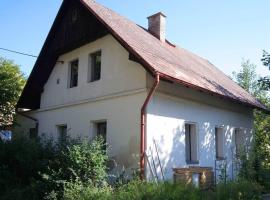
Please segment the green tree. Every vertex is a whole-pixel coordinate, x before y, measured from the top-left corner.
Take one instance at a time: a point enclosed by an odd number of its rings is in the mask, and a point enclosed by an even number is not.
[[[25,84],[26,80],[23,74],[20,70],[19,66],[15,64],[11,61],[0,57],[0,127],[11,125],[13,121],[13,119],[15,112],[15,106],[20,95]]]
[[[248,178],[255,179],[259,180],[260,178],[262,169],[270,169],[270,116],[266,113],[260,110],[254,109],[254,135],[253,146],[251,154],[253,156],[249,156],[247,162],[245,162],[249,168],[244,170],[251,171],[255,170],[254,177],[245,177]],[[233,76],[235,81],[242,87],[250,93],[265,105],[269,107],[270,103],[269,102],[269,98],[265,89],[260,81],[261,77],[256,73],[256,65],[251,63],[247,60],[243,60],[240,71],[238,72],[233,72]]]
[[[257,66],[253,64],[248,60],[242,60],[240,72],[233,72],[233,79],[244,89],[256,97],[261,95],[261,93],[263,93],[261,86],[258,82],[259,77],[256,71]]]
[[[268,67],[269,71],[270,69],[270,55],[267,51],[263,50],[263,53],[261,61],[262,61],[264,66]],[[259,82],[261,83],[265,90],[270,90],[270,76],[265,76],[261,78],[260,78]]]

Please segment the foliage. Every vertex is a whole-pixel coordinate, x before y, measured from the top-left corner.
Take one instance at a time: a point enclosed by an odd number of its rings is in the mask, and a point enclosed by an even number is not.
[[[190,185],[179,184],[175,184],[168,182],[156,184],[156,183],[135,180],[118,188],[114,189],[109,187],[99,188],[94,188],[91,186],[83,186],[77,183],[68,186],[65,190],[64,199],[91,200],[93,199],[98,200],[127,200],[142,200],[146,199],[161,200],[198,200],[202,199],[207,200],[217,200],[215,199],[224,200],[232,199],[247,200],[251,200],[260,199],[261,187],[254,183],[248,182],[249,181],[230,182],[227,184],[219,184],[215,190],[206,191],[200,190]]]
[[[260,110],[254,110],[254,132],[253,145],[250,150],[249,154],[244,153],[241,157],[240,161],[241,163],[241,169],[239,175],[241,179],[255,180],[264,186],[267,191],[270,185],[265,181],[266,171],[270,172],[270,115]],[[238,84],[253,95],[268,107],[270,106],[269,97],[265,89],[265,85],[262,84],[261,79],[256,72],[256,66],[244,61],[242,64],[241,69],[239,73],[234,73],[235,79]],[[266,52],[265,51],[264,60],[264,65],[268,62]],[[269,181],[270,184],[270,178]]]
[[[5,143],[0,141],[0,192],[3,196],[0,197],[0,199],[22,199],[31,194],[32,199],[39,199],[38,195],[35,191],[34,187],[35,181],[41,180],[38,172],[45,171],[48,164],[49,159],[54,155],[52,146],[49,141],[43,144],[38,140],[31,140],[26,138],[20,137],[16,137],[10,142]]]
[[[60,143],[56,149],[60,149],[58,154],[56,158],[49,163],[48,171],[42,175],[46,183],[48,183],[49,191],[57,192],[57,197],[62,196],[62,193],[66,184],[79,183],[83,185],[90,185],[94,187],[98,187],[104,185],[107,176],[106,171],[106,165],[108,158],[104,145],[103,139],[100,137],[90,142],[86,139],[82,140],[73,140],[67,139],[64,144]],[[51,193],[48,194],[51,195]]]
[[[260,86],[258,83],[258,76],[256,72],[256,65],[252,64],[249,60],[243,60],[241,64],[241,68],[239,72],[233,72],[233,77],[236,82],[243,88],[250,93],[256,96],[260,91]]]
[[[20,70],[18,65],[15,64],[11,61],[0,57],[0,111],[0,127],[10,125],[12,124],[14,115],[15,113],[15,106],[23,88],[26,80],[23,74]]]
[[[46,196],[51,200],[53,196],[59,200],[62,196],[65,185],[71,184],[79,182],[84,185],[92,185],[92,187],[100,187],[106,178],[106,166],[107,156],[103,149],[104,145],[102,139],[98,138],[90,142],[88,141],[79,139],[75,140],[68,139],[63,143],[56,143],[51,140],[39,139],[34,140],[23,137],[15,137],[11,142],[0,142],[0,199],[42,199]]]
[[[269,71],[270,69],[270,54],[266,51],[264,49],[263,54],[261,61],[262,61],[264,66],[268,67]],[[269,90],[270,90],[270,78],[269,76],[265,76],[265,77],[260,78],[259,82],[261,82],[264,88],[264,89]]]

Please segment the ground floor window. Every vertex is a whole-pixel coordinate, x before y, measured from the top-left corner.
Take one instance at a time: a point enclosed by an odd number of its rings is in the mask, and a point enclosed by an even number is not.
[[[186,162],[189,163],[198,163],[198,140],[196,128],[196,124],[190,123],[186,123],[185,126],[185,138],[186,156]]]
[[[57,125],[57,129],[58,139],[59,141],[63,141],[66,140],[67,136],[67,125],[65,124],[63,125]]]
[[[37,138],[38,134],[37,132],[37,128],[30,128],[29,131],[29,137],[30,139],[34,139]]]
[[[243,129],[238,128],[237,127],[234,131],[235,146],[235,150],[236,156],[240,156],[241,152],[242,154],[244,150],[245,141],[244,140],[244,134]]]
[[[216,155],[216,159],[220,160],[225,158],[224,151],[224,135],[223,128],[221,127],[216,127],[215,130],[215,139]]]
[[[106,121],[102,121],[100,122],[96,122],[94,123],[94,127],[95,135],[103,138],[103,139],[105,143],[106,144],[107,142],[107,123]],[[105,146],[104,144],[104,149],[106,149],[106,145]]]

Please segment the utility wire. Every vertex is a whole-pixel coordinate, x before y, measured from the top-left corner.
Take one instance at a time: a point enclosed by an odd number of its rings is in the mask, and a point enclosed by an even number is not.
[[[31,57],[38,58],[38,56],[26,53],[17,51],[4,48],[0,47],[0,50],[2,50],[14,53],[22,55]],[[65,62],[63,61],[57,61],[55,62],[59,62],[63,64]]]
[[[6,51],[14,53],[23,55],[31,57],[33,57],[37,58],[39,56],[32,55],[27,53],[15,51],[16,50],[12,50],[0,47],[0,49]]]

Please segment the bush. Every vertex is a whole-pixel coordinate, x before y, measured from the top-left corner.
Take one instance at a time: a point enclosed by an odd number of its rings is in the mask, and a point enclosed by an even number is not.
[[[21,195],[23,200],[26,195],[31,193],[33,197],[38,195],[32,193],[36,193],[32,186],[35,185],[35,181],[42,180],[38,172],[45,172],[49,160],[53,154],[53,150],[52,146],[49,141],[45,144],[40,142],[40,140],[32,140],[22,137],[18,137],[9,142],[3,143],[5,142],[0,141],[0,194],[7,199],[14,199],[11,197],[18,193],[18,197],[14,198],[19,200]],[[4,197],[0,198],[4,200]]]
[[[78,182],[82,185],[90,185],[94,187],[99,187],[105,184],[107,175],[106,172],[106,165],[108,158],[106,151],[104,148],[104,142],[102,138],[97,138],[91,142],[87,140],[66,140],[64,144],[60,143],[57,148],[58,150],[58,154],[54,160],[50,161],[47,172],[42,175],[47,185],[48,191],[53,191],[49,193],[49,197],[52,192],[56,194],[57,198],[62,198],[65,185],[72,185],[74,182],[74,187]]]
[[[104,144],[102,139],[98,138],[90,142],[86,140],[74,140],[68,139],[62,143],[54,143],[50,140],[29,139],[24,137],[19,137],[5,143],[0,141],[0,199],[43,199],[45,195],[48,197],[54,193],[56,198],[61,198],[63,194],[64,184],[79,181],[83,184],[90,184],[94,186],[99,186],[103,185],[106,179],[106,169],[107,155],[104,149]]]

